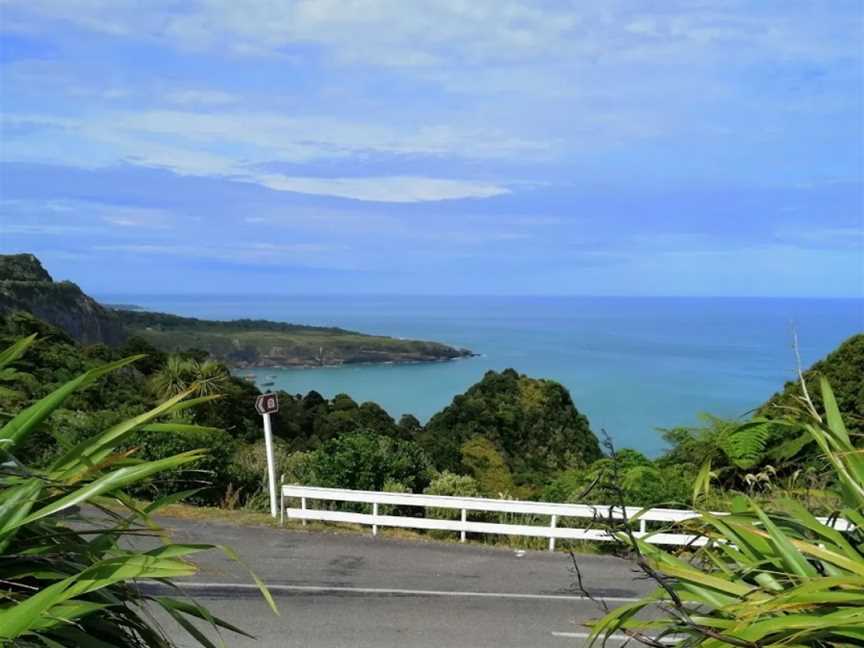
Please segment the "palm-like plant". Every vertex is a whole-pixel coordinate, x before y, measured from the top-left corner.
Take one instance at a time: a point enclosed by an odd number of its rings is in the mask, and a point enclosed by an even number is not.
[[[124,495],[123,489],[162,471],[189,465],[203,455],[201,451],[192,451],[154,461],[137,461],[131,452],[118,453],[115,449],[136,430],[167,431],[174,426],[157,420],[183,408],[192,406],[210,397],[189,398],[191,390],[183,391],[152,410],[93,435],[54,459],[47,468],[31,468],[16,454],[25,439],[74,391],[84,388],[106,374],[137,360],[139,355],[90,370],[14,416],[0,430],[0,645],[57,647],[62,646],[124,647],[129,646],[165,647],[175,645],[153,622],[145,606],[156,606],[168,613],[205,647],[213,644],[189,619],[201,619],[238,633],[242,631],[212,616],[205,608],[183,597],[147,596],[136,587],[138,580],[155,580],[172,586],[174,578],[195,574],[196,568],[186,557],[212,547],[208,545],[171,544],[150,517],[161,505],[181,498],[183,494],[166,498],[142,509]],[[127,549],[120,541],[122,537],[145,533],[160,539],[162,544],[148,551]],[[0,354],[0,371],[11,364],[35,341],[31,337],[22,340]],[[75,507],[85,505],[99,513],[70,522],[67,518]],[[256,579],[270,605],[274,605],[265,587]]]
[[[190,381],[188,361],[177,355],[170,355],[161,369],[152,376],[151,383],[153,391],[161,398],[170,398],[187,390],[189,386]]]
[[[222,365],[212,360],[206,360],[202,362],[192,359],[185,359],[177,355],[170,355],[165,364],[151,379],[152,389],[162,398],[170,398],[190,389],[197,395],[204,396],[216,394],[223,390],[228,383],[230,377]]]
[[[206,360],[202,362],[193,361],[193,383],[196,387],[198,394],[202,396],[217,394],[223,391],[229,381],[229,376],[224,367],[218,362],[211,360]]]
[[[593,625],[591,643],[607,639],[613,632],[624,632],[649,645],[714,646],[823,646],[862,645],[864,637],[864,453],[851,442],[829,384],[823,378],[821,386],[825,415],[820,415],[807,398],[801,424],[816,443],[833,471],[840,505],[830,519],[838,523],[826,526],[794,499],[776,500],[777,513],[768,514],[751,499],[739,498],[731,513],[723,516],[703,511],[691,529],[707,542],[687,559],[660,549],[625,531],[618,535],[635,552],[639,566],[660,584],[656,592],[637,602],[615,609]],[[659,608],[660,616],[637,617],[641,612]]]

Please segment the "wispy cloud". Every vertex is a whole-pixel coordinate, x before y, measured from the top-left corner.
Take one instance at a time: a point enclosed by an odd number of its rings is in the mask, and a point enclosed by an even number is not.
[[[194,89],[186,89],[184,90],[174,90],[166,93],[165,98],[169,103],[181,105],[185,106],[190,105],[211,105],[222,106],[237,103],[240,99],[237,95],[218,90]]]
[[[472,198],[486,198],[510,193],[507,188],[496,184],[460,180],[403,176],[355,178],[307,178],[272,175],[249,175],[248,180],[276,190],[343,197],[367,201],[404,203]]]
[[[836,56],[849,43],[837,40],[834,28],[844,20],[861,21],[860,7],[854,2],[809,9],[808,3],[784,3],[785,13],[776,11],[770,4],[742,9],[741,4],[710,0],[695,4],[676,0],[658,6],[638,1],[607,3],[580,3],[577,11],[564,2],[529,2],[522,0],[414,0],[408,3],[397,0],[318,0],[311,2],[196,0],[174,6],[157,3],[143,5],[133,0],[7,0],[7,7],[26,7],[28,13],[8,17],[17,29],[37,28],[33,15],[69,22],[87,30],[143,39],[161,39],[185,49],[224,49],[240,55],[280,55],[291,44],[314,42],[328,47],[337,60],[393,66],[430,66],[452,58],[472,63],[523,60],[560,56],[562,52],[641,59],[651,55],[673,61],[683,51],[694,53],[716,45],[743,44],[749,49],[771,50],[788,57]],[[829,12],[836,14],[836,22],[796,21],[798,13],[824,19]],[[610,41],[619,46],[611,53],[605,44]],[[771,16],[769,30],[764,19]]]
[[[300,263],[308,267],[319,267],[335,269],[350,269],[355,265],[344,257],[348,246],[322,243],[281,243],[277,244],[266,242],[238,242],[224,245],[199,245],[146,243],[97,245],[92,247],[93,251],[101,252],[130,253],[138,255],[173,256],[190,259],[207,259],[238,263],[272,264],[276,265]]]
[[[2,199],[0,203],[0,211],[2,215],[0,229],[8,233],[23,234],[27,233],[66,234],[77,232],[92,232],[109,227],[123,229],[152,230],[168,230],[172,228],[176,219],[174,214],[167,210],[156,208],[142,207],[93,201],[70,199],[53,200],[37,199]]]
[[[85,139],[91,144],[90,159],[82,158],[77,147],[61,148],[58,154],[66,164],[95,166],[121,162],[168,169],[181,174],[224,177],[232,180],[255,183],[274,190],[334,196],[368,201],[410,202],[489,197],[508,193],[508,189],[500,184],[463,179],[404,176],[347,178],[298,177],[257,170],[272,160],[311,160],[368,151],[476,156],[495,156],[519,150],[537,150],[541,145],[527,142],[498,140],[490,134],[460,133],[448,128],[422,128],[408,136],[380,126],[345,123],[323,119],[292,119],[270,114],[248,115],[226,113],[218,114],[162,111],[135,113],[108,113],[88,118],[61,117],[42,114],[6,115],[5,122],[13,127],[46,128],[53,131],[52,142],[58,137],[57,131]],[[30,140],[9,143],[2,154],[8,160],[39,160],[43,151]],[[220,153],[211,152],[214,147],[220,148]]]

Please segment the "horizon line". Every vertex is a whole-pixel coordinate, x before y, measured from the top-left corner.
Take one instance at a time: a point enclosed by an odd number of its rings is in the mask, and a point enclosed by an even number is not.
[[[527,293],[416,293],[364,292],[358,293],[314,292],[303,293],[285,292],[252,293],[242,292],[109,292],[91,289],[90,294],[111,297],[135,296],[140,297],[168,297],[172,298],[193,297],[242,297],[251,299],[256,298],[345,298],[371,297],[424,298],[503,298],[536,299],[563,298],[612,299],[736,299],[759,300],[861,300],[864,306],[864,295],[838,295],[834,296],[816,295],[733,295],[729,294],[713,295],[688,294],[684,295],[634,295],[614,294],[558,293],[531,294]]]

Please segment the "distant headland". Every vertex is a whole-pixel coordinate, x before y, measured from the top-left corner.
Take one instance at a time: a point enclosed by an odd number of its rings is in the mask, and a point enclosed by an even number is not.
[[[15,311],[25,311],[63,330],[79,342],[115,346],[132,337],[141,337],[162,351],[171,352],[192,348],[199,349],[230,366],[240,368],[265,367],[314,367],[364,363],[392,364],[438,362],[473,356],[471,351],[436,342],[400,339],[366,334],[334,327],[319,327],[260,320],[213,321],[145,311],[130,305],[103,306],[70,281],[55,282],[36,257],[30,254],[0,255],[0,315]]]

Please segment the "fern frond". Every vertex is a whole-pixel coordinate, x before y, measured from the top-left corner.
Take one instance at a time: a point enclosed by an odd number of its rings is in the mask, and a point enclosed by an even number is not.
[[[766,446],[772,434],[772,424],[764,422],[752,422],[727,430],[720,439],[720,447],[733,464],[742,469],[749,469],[759,464],[763,458]]]

